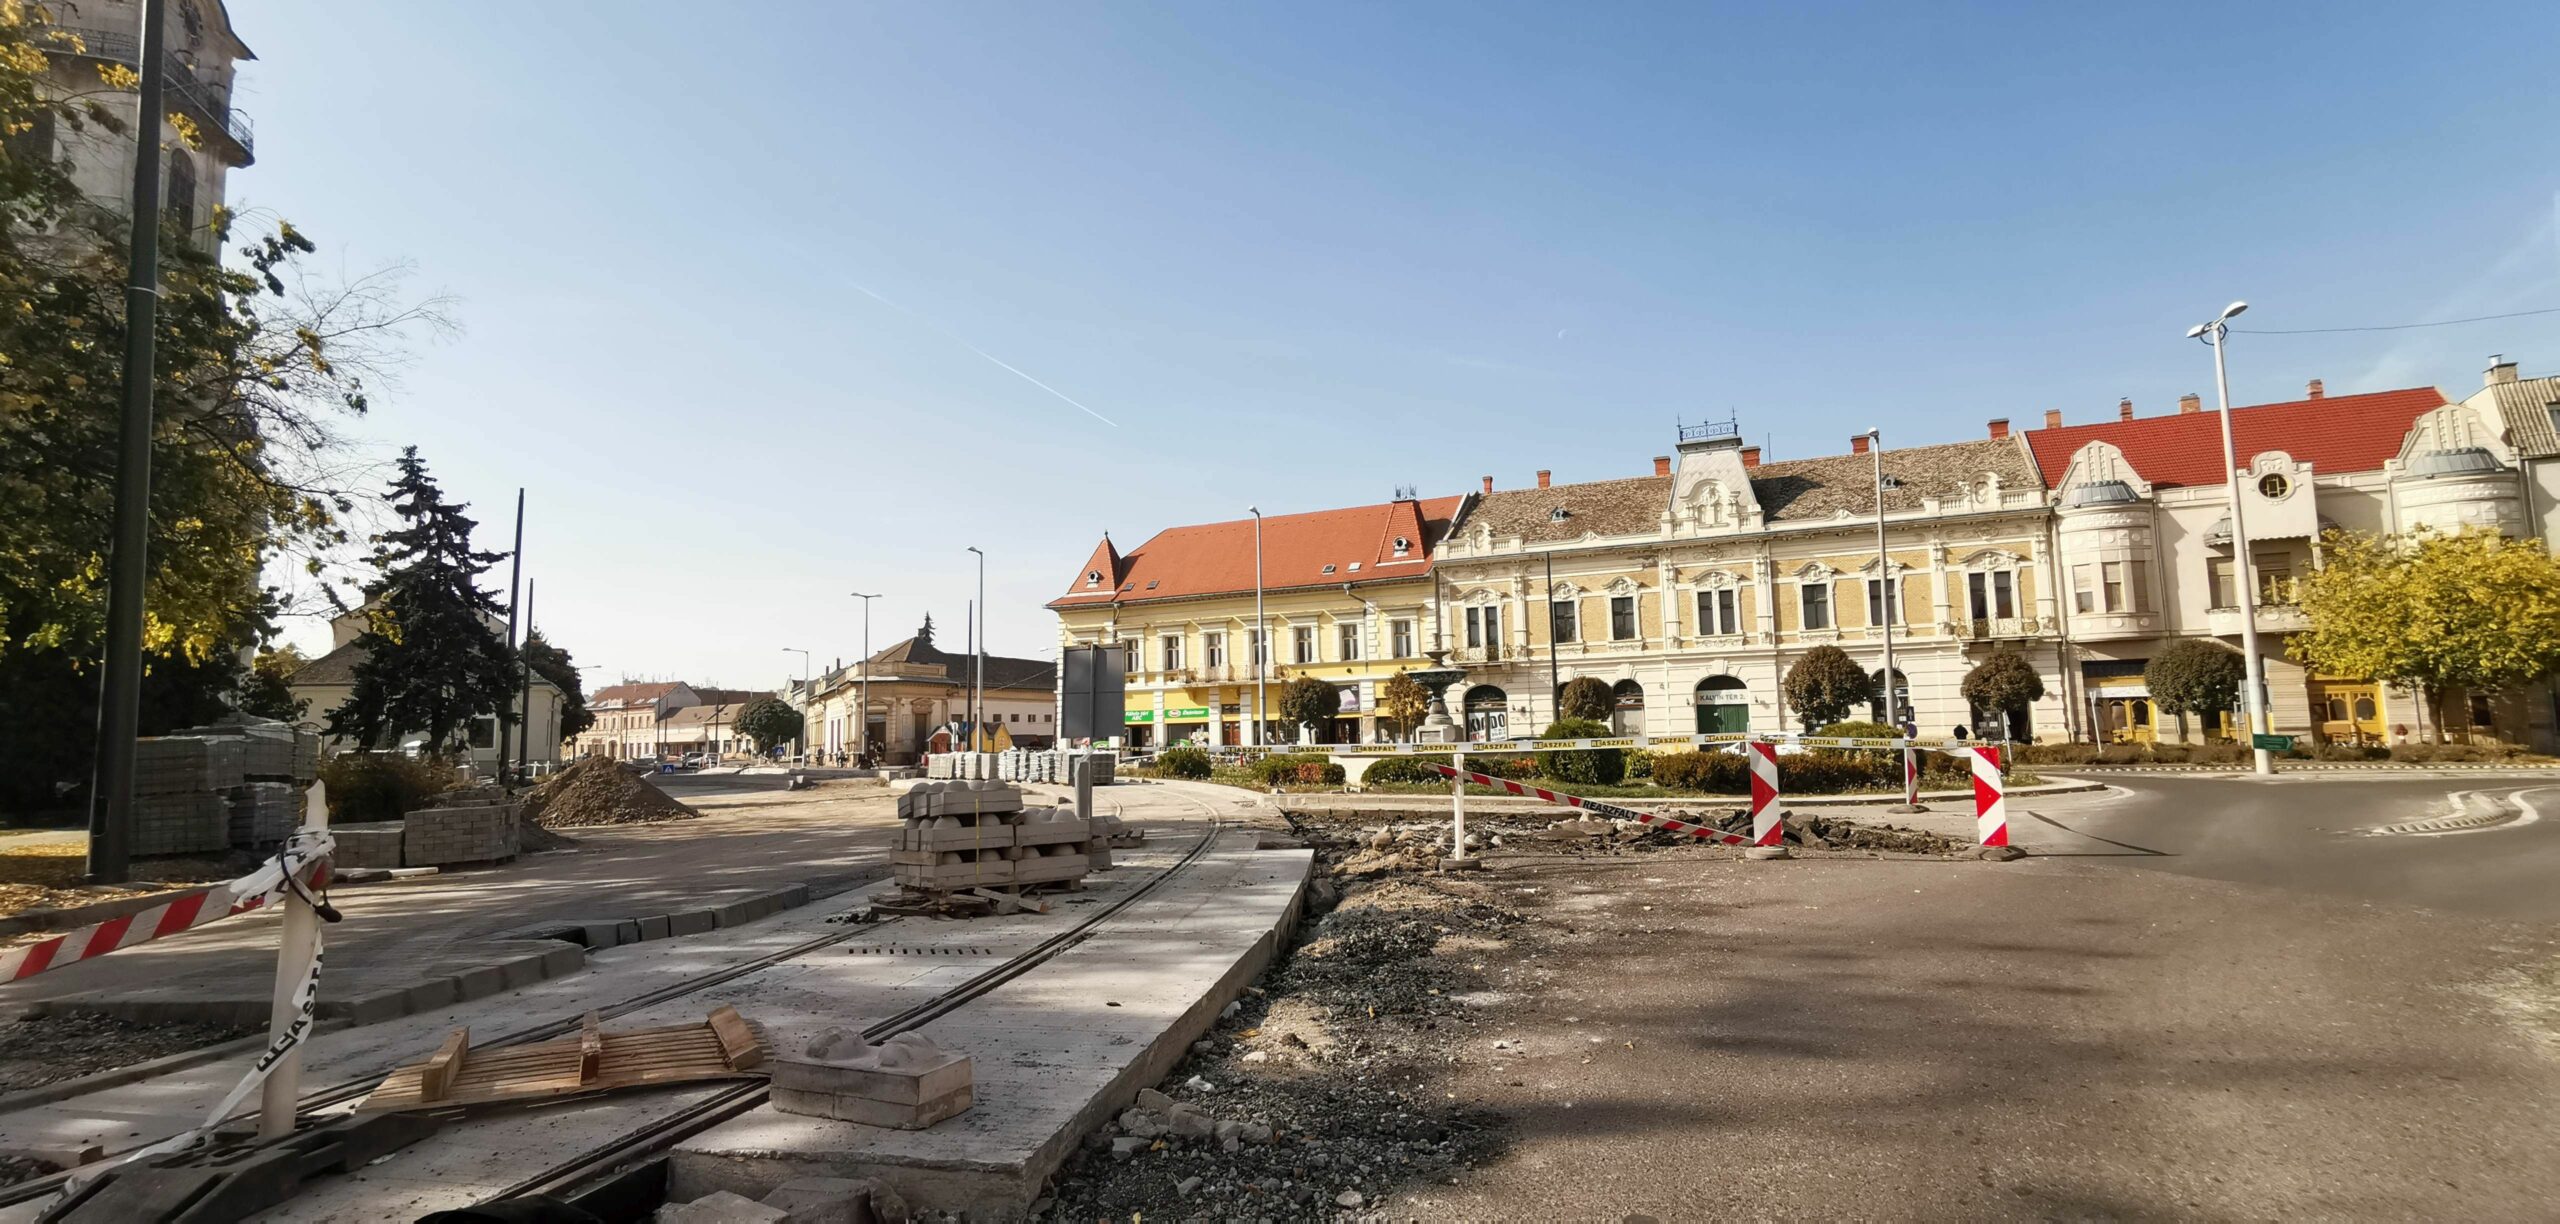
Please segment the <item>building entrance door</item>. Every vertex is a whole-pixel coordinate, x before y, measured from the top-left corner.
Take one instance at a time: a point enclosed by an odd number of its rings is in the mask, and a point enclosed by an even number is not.
[[[2380,703],[2380,685],[2370,682],[2340,681],[2312,681],[2309,687],[2310,702],[2321,740],[2325,742],[2377,745],[2385,742]]]

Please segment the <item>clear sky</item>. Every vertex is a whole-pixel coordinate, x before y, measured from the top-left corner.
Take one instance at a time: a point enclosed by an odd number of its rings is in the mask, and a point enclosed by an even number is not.
[[[2181,333],[2236,297],[2256,329],[2385,325],[2560,306],[2560,98],[2547,67],[2560,5],[1228,5],[231,0],[261,162],[231,179],[233,203],[290,217],[351,272],[407,260],[417,290],[450,292],[463,334],[427,347],[358,431],[383,453],[412,442],[501,545],[514,489],[528,486],[539,623],[609,681],[626,674],[758,686],[859,649],[859,590],[877,591],[874,647],[902,638],[929,609],[955,647],[982,545],[995,650],[1045,656],[1055,625],[1045,609],[1104,530],[1131,547],[1162,526],[1381,500],[1406,483],[1425,492],[1641,474],[1684,418],[1734,416],[1778,458],[1834,453],[1871,424],[1897,445],[1980,436],[1987,418],[2097,420],[2128,395],[2147,414],[2211,387],[2209,355]],[[2429,330],[2233,338],[2232,381],[2242,403],[2425,383],[2467,394],[2492,351],[2560,372],[2560,314]]]

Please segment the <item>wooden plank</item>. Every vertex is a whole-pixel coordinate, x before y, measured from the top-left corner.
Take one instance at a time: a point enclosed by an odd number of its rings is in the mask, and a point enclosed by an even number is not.
[[[724,1005],[710,1013],[707,1024],[717,1039],[725,1066],[742,1071],[757,1065],[764,1059],[762,1047],[742,1016],[732,1006]]]
[[[442,1097],[450,1090],[456,1076],[463,1070],[469,1043],[468,1027],[451,1032],[436,1052],[420,1070],[418,1092],[422,1100],[434,1100]]]

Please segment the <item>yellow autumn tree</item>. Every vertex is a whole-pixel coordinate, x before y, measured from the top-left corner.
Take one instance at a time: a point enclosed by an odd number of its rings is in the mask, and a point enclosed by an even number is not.
[[[2426,708],[2431,737],[2441,737],[2444,701],[2451,690],[2496,691],[2560,672],[2560,564],[2534,541],[2511,539],[2491,530],[2473,529],[2458,533],[2387,537],[2332,532],[2324,540],[2324,564],[2302,583],[2298,602],[2311,627],[2290,639],[2288,652],[2319,673],[2376,679],[2416,690]]]

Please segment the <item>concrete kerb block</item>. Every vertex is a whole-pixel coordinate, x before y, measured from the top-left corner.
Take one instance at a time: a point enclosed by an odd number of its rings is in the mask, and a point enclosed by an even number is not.
[[[361,1026],[392,1020],[412,1013],[406,988],[399,988],[337,1002],[323,1001],[315,1006],[315,1015],[324,1018],[341,1020],[352,1026]]]
[[[654,915],[636,920],[640,940],[644,941],[668,938],[671,931],[671,915]]]
[[[816,1177],[788,1181],[760,1200],[766,1205],[787,1210],[790,1224],[881,1224],[909,1219],[911,1212],[902,1198],[878,1180]]]
[[[587,948],[565,943],[558,947],[546,950],[539,959],[542,978],[561,977],[584,970]]]
[[[446,977],[419,983],[406,988],[400,992],[405,1010],[402,1014],[416,1014],[452,1005],[461,1001],[459,986],[452,977]]]
[[[705,908],[679,912],[667,916],[669,937],[680,937],[709,932],[720,926],[720,918],[717,911]]]
[[[470,1001],[491,996],[506,988],[507,982],[503,969],[497,965],[481,965],[456,973],[450,980],[455,984],[459,1001]]]
[[[785,1224],[793,1218],[787,1210],[763,1204],[729,1191],[720,1191],[689,1202],[662,1206],[653,1217],[658,1224]]]

